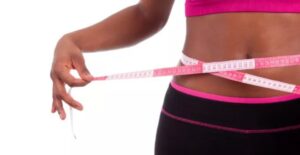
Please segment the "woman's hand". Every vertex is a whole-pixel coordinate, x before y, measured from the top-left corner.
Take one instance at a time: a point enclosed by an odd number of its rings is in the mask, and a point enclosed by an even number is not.
[[[84,86],[93,80],[93,78],[85,65],[84,59],[81,51],[72,40],[68,36],[64,36],[58,41],[55,51],[54,58],[51,71],[51,78],[53,82],[53,93],[52,91],[53,98],[52,109],[52,113],[58,112],[59,116],[63,121],[66,117],[65,109],[64,111],[62,100],[68,104],[75,109],[82,110],[83,108],[82,104],[72,98],[67,92],[65,88],[65,83],[72,87],[75,86]],[[77,79],[70,74],[71,69],[77,70],[81,79]]]
[[[81,50],[92,52],[96,51],[107,50],[130,46],[142,41],[143,40],[159,31],[166,23],[170,13],[174,0],[139,0],[138,4],[126,8],[118,12],[104,20],[87,28],[75,31],[61,38],[56,47],[51,73],[51,77],[53,82],[53,100],[52,111],[53,113],[57,111],[60,115],[61,119],[65,119],[66,115],[63,106],[62,101],[64,101],[71,106],[79,110],[82,110],[82,106],[79,102],[74,100],[66,91],[64,86],[67,84],[71,86],[84,86],[93,80],[93,78],[90,74],[85,65]],[[70,69],[76,69],[82,79],[75,79],[70,73]],[[72,41],[76,39],[76,43]]]

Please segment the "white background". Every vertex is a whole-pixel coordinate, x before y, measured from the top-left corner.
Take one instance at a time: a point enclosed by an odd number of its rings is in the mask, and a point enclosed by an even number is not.
[[[49,1],[33,0],[9,0],[0,2],[0,68],[1,74],[0,83],[0,155],[18,155],[22,154],[39,155],[118,155],[122,154],[129,155],[153,155],[155,134],[164,93],[172,77],[165,77],[148,79],[94,82],[83,88],[75,88],[72,96],[84,104],[85,111],[75,113],[75,129],[78,137],[75,141],[71,134],[69,117],[64,121],[60,121],[58,116],[50,113],[51,103],[52,84],[49,76],[53,55],[53,50],[58,39],[65,33],[85,27],[98,22],[115,12],[138,2],[138,0],[53,0]],[[184,1],[180,0],[175,2],[169,22],[163,30],[151,38],[133,47],[113,51],[85,54],[86,62],[89,69],[94,76],[110,73],[130,71],[160,67],[175,66],[180,57],[185,35]]]

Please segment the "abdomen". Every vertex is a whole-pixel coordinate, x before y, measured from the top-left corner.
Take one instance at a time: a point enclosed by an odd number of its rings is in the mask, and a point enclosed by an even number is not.
[[[300,54],[300,14],[282,13],[226,13],[222,14],[217,14],[195,17],[191,17],[187,19],[187,33],[185,45],[183,50],[186,55],[206,62],[227,60],[274,56],[285,55]],[[287,93],[267,89],[234,82],[207,74],[200,75],[178,76],[173,79],[179,84],[197,90],[221,95],[245,97],[261,97],[282,95]],[[300,68],[296,66],[292,67],[288,67],[264,69],[247,71],[242,71],[252,74],[295,84],[300,84]]]

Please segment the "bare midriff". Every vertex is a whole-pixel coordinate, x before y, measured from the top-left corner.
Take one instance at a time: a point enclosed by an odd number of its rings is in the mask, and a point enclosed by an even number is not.
[[[225,13],[191,17],[187,17],[187,31],[185,44],[183,49],[183,53],[190,57],[206,62],[240,59],[263,57],[289,55],[300,54],[300,14],[296,13],[262,13],[252,12],[250,13]],[[194,75],[174,76],[174,82],[185,87],[200,91],[219,95],[239,97],[266,97],[286,95],[287,93],[269,89],[253,86],[232,81],[208,74],[202,74],[198,75]],[[244,72],[272,79],[299,85],[300,83],[300,66],[262,69],[242,71]]]

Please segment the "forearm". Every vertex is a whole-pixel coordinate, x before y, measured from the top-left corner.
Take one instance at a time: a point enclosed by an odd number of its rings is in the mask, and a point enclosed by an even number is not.
[[[162,28],[165,23],[166,19],[160,19],[156,17],[148,16],[143,11],[141,7],[138,4],[127,8],[109,17],[101,22],[86,28],[70,33],[64,36],[72,40],[78,47],[80,49],[87,52],[98,51],[119,48],[128,46],[133,45],[139,42],[152,35],[160,29]]]

